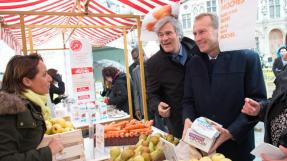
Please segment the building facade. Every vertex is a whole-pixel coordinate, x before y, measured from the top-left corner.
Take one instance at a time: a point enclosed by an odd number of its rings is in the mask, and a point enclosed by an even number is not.
[[[272,61],[276,58],[276,50],[285,43],[286,39],[287,29],[287,0],[257,0],[258,7],[257,11],[257,18],[255,36],[256,45],[254,49],[257,51],[266,65],[272,65]],[[197,15],[204,12],[209,12],[217,14],[219,9],[218,6],[218,0],[187,0],[182,2],[180,10],[180,15],[179,17],[182,23],[183,31],[184,31],[184,35],[188,37],[193,38],[192,29],[194,18]],[[256,10],[254,8],[254,13]]]

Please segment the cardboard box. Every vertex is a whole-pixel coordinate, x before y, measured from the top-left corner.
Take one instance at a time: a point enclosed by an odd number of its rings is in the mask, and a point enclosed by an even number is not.
[[[220,133],[219,132],[213,125],[222,126],[217,123],[213,121],[203,117],[198,117],[193,123],[191,128],[187,129],[186,136],[184,137],[184,141],[197,148],[205,152],[208,152],[218,136],[219,136]]]
[[[84,144],[81,130],[75,130],[73,131],[50,135],[45,135],[42,141],[38,147],[39,148],[43,147],[48,146],[49,142],[54,138],[56,138],[62,142],[64,146],[64,148],[62,152],[57,154],[54,156],[53,157],[53,161],[63,161],[67,160],[72,161],[85,161],[84,148]]]

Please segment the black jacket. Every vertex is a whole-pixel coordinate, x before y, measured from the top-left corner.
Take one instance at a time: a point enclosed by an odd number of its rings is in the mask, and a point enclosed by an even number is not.
[[[264,142],[272,144],[271,140],[271,136],[270,132],[271,132],[270,122],[272,115],[271,117],[271,113],[279,113],[287,106],[282,106],[282,102],[283,104],[287,104],[287,90],[283,91],[282,91],[270,99],[265,101],[263,101],[260,103],[262,106],[262,111],[260,112],[259,119],[260,120],[264,122],[265,129],[264,138]],[[281,133],[281,143],[279,140],[279,144],[284,145],[286,148],[287,146],[287,129]]]
[[[14,95],[5,93],[6,92],[0,92],[0,155],[0,161],[52,161],[52,155],[51,151],[49,147],[44,147],[36,150],[42,139],[46,130],[45,122],[41,113],[41,108],[35,105],[28,101],[22,100],[18,97]]]
[[[126,112],[127,113],[129,113],[128,102],[127,85],[126,81],[126,77],[125,73],[121,73],[115,78],[114,79],[112,83],[111,91],[109,95],[109,100],[108,104],[111,105],[115,105],[116,107],[117,108]]]
[[[257,122],[255,118],[247,116],[241,113],[245,97],[249,97],[258,101],[266,99],[266,92],[265,85],[260,63],[259,56],[250,50],[240,50],[238,51],[233,51],[221,52],[218,56],[214,65],[212,73],[208,73],[208,67],[209,59],[207,54],[201,54],[192,58],[187,65],[185,81],[185,87],[183,103],[183,109],[184,119],[189,117],[192,121],[201,116],[206,117],[220,124],[230,132],[235,140],[226,141],[216,150],[234,161],[250,161],[254,159],[250,152],[254,147],[254,136],[253,127]]]
[[[283,58],[280,57],[276,58],[273,64],[272,70],[275,76],[277,77],[280,72],[282,71],[284,66],[283,65],[282,59]]]
[[[177,137],[181,137],[182,129],[183,131],[182,112],[182,106],[181,102],[183,97],[184,82],[184,78],[186,65],[190,58],[195,54],[199,52],[198,48],[195,44],[194,41],[188,38],[184,37],[181,42],[182,46],[186,49],[186,52],[188,56],[187,60],[184,66],[181,64],[172,60],[171,54],[165,53],[162,48],[146,62],[146,68],[147,88],[148,102],[149,106],[154,113],[158,114],[158,105],[160,102],[164,102],[168,104],[171,108],[171,116],[167,120],[168,129],[171,133]]]

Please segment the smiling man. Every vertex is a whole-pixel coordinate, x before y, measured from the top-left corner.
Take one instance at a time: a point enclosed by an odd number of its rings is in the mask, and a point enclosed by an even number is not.
[[[241,112],[245,97],[253,98],[258,101],[266,99],[266,90],[258,54],[250,50],[224,51],[220,51],[218,39],[218,23],[217,16],[208,13],[204,13],[196,16],[193,28],[194,39],[200,50],[201,54],[194,56],[187,64],[185,79],[185,84],[183,103],[183,117],[185,120],[185,130],[192,126],[192,121],[201,116],[206,117],[222,125],[222,128],[218,127],[218,129],[221,133],[209,153],[216,151],[222,153],[233,161],[252,161],[254,157],[249,153],[254,147],[254,136],[253,127],[257,122],[253,118],[243,114]]]
[[[182,107],[181,103],[183,96],[184,85],[183,83],[186,64],[193,55],[199,52],[199,51],[193,40],[182,36],[182,32],[180,24],[174,17],[166,16],[158,21],[155,26],[154,30],[158,37],[160,44],[160,50],[149,59],[146,64],[147,74],[147,86],[148,100],[149,106],[154,113],[156,118],[161,117],[165,119],[167,124],[168,129],[170,133],[177,137],[181,137],[181,134],[183,129],[182,114]]]

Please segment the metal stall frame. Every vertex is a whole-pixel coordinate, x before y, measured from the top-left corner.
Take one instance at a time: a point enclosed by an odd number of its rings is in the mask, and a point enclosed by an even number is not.
[[[66,50],[65,44],[63,48],[38,49],[34,49],[33,46],[32,29],[35,28],[117,28],[122,29],[124,38],[124,52],[125,58],[126,76],[127,80],[128,98],[130,117],[133,118],[133,109],[132,104],[131,87],[130,76],[128,63],[128,59],[127,40],[126,35],[127,29],[133,28],[137,28],[138,40],[137,38],[139,50],[140,71],[141,81],[142,99],[144,111],[144,120],[148,120],[147,103],[145,79],[144,70],[143,55],[142,44],[140,36],[141,32],[140,30],[141,22],[141,17],[137,15],[117,14],[98,14],[83,12],[51,12],[29,11],[0,11],[0,15],[20,15],[20,24],[12,25],[7,25],[3,24],[3,28],[21,28],[22,46],[22,50],[24,55],[28,54],[25,29],[28,28],[29,45],[30,43],[29,49],[30,53],[39,50]],[[42,25],[38,24],[29,25],[25,25],[24,16],[33,16],[71,16],[69,17],[75,16],[80,17],[79,22],[84,17],[95,17],[118,18],[127,18],[136,19],[136,26],[108,26],[86,25],[79,25],[81,24],[73,25],[64,24],[62,25]],[[64,37],[63,40],[64,42]]]

